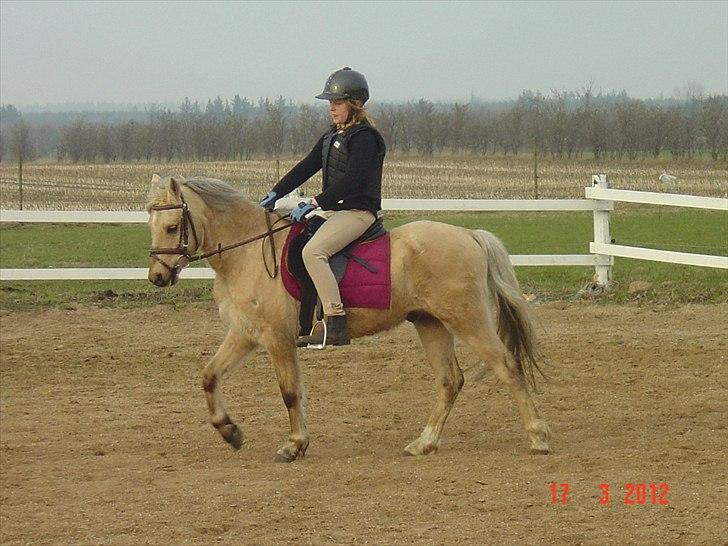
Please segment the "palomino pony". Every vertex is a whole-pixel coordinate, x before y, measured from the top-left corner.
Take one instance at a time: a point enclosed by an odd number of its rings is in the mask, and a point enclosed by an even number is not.
[[[489,365],[514,396],[534,453],[548,453],[549,427],[538,415],[528,389],[527,378],[532,379],[538,356],[532,321],[504,246],[494,235],[482,230],[471,230],[431,221],[416,221],[391,230],[391,305],[388,310],[347,308],[349,334],[353,338],[370,335],[393,328],[406,320],[414,324],[436,378],[437,395],[432,413],[421,435],[404,448],[407,455],[423,455],[437,451],[446,419],[465,381],[454,352],[456,336]],[[235,449],[241,448],[242,434],[224,407],[220,387],[224,376],[238,366],[255,347],[262,347],[270,355],[290,421],[290,437],[276,452],[275,462],[290,462],[304,455],[310,442],[304,416],[302,375],[297,358],[298,302],[287,293],[280,276],[270,267],[285,242],[288,220],[267,212],[222,181],[206,178],[163,178],[153,175],[148,206],[152,245],[148,279],[158,287],[174,284],[181,269],[192,259],[205,257],[215,272],[214,296],[228,330],[225,339],[204,370],[202,381],[212,424]],[[245,242],[256,240],[258,244],[237,244]],[[261,244],[268,256],[261,256]]]

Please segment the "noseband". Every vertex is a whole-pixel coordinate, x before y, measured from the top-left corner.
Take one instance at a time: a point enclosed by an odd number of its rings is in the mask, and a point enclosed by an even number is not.
[[[176,281],[180,271],[189,263],[210,257],[214,255],[220,255],[224,252],[264,238],[269,237],[270,245],[274,263],[273,273],[269,268],[263,251],[263,259],[267,272],[271,278],[276,278],[278,271],[278,267],[275,244],[272,234],[290,228],[292,224],[282,226],[274,228],[275,223],[285,218],[280,218],[273,224],[271,224],[270,213],[266,211],[267,232],[244,240],[239,242],[224,246],[218,244],[216,250],[205,253],[193,255],[189,253],[189,231],[191,231],[195,244],[195,251],[199,247],[199,241],[189,208],[182,195],[180,195],[181,204],[157,205],[150,207],[149,211],[160,211],[182,209],[182,215],[179,230],[180,236],[177,248],[150,248],[150,257],[164,266],[172,275],[172,285]],[[165,254],[177,255],[178,259],[172,267],[158,257]]]

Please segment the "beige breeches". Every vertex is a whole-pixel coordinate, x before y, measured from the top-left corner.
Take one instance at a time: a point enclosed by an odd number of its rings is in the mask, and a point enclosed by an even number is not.
[[[371,212],[360,210],[344,210],[331,213],[309,242],[303,248],[302,257],[307,270],[314,284],[322,303],[324,315],[341,315],[345,314],[335,276],[329,266],[329,259],[365,232],[377,218]]]

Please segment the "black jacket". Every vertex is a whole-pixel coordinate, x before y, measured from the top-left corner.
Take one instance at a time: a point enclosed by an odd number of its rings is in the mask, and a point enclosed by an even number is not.
[[[368,210],[375,214],[381,209],[381,184],[383,161],[386,151],[385,143],[378,131],[369,124],[359,124],[348,128],[344,133],[338,133],[334,127],[322,136],[309,154],[288,172],[272,189],[281,197],[289,193],[301,185],[317,172],[323,169],[323,185],[322,192],[314,198],[324,210]]]

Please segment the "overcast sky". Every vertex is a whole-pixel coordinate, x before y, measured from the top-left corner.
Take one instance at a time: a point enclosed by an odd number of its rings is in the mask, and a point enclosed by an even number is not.
[[[524,88],[548,93],[552,89],[576,91],[591,83],[596,91],[626,90],[632,97],[669,97],[692,81],[703,86],[707,93],[728,93],[728,2],[210,2],[21,2],[0,0],[0,102],[20,106],[74,102],[135,103],[179,103],[186,95],[193,99],[230,98],[237,94],[251,98],[282,95],[296,101],[313,102],[330,72],[347,64],[367,76],[374,100],[404,100],[423,97],[435,100],[466,100],[472,95],[485,99],[515,98]]]

